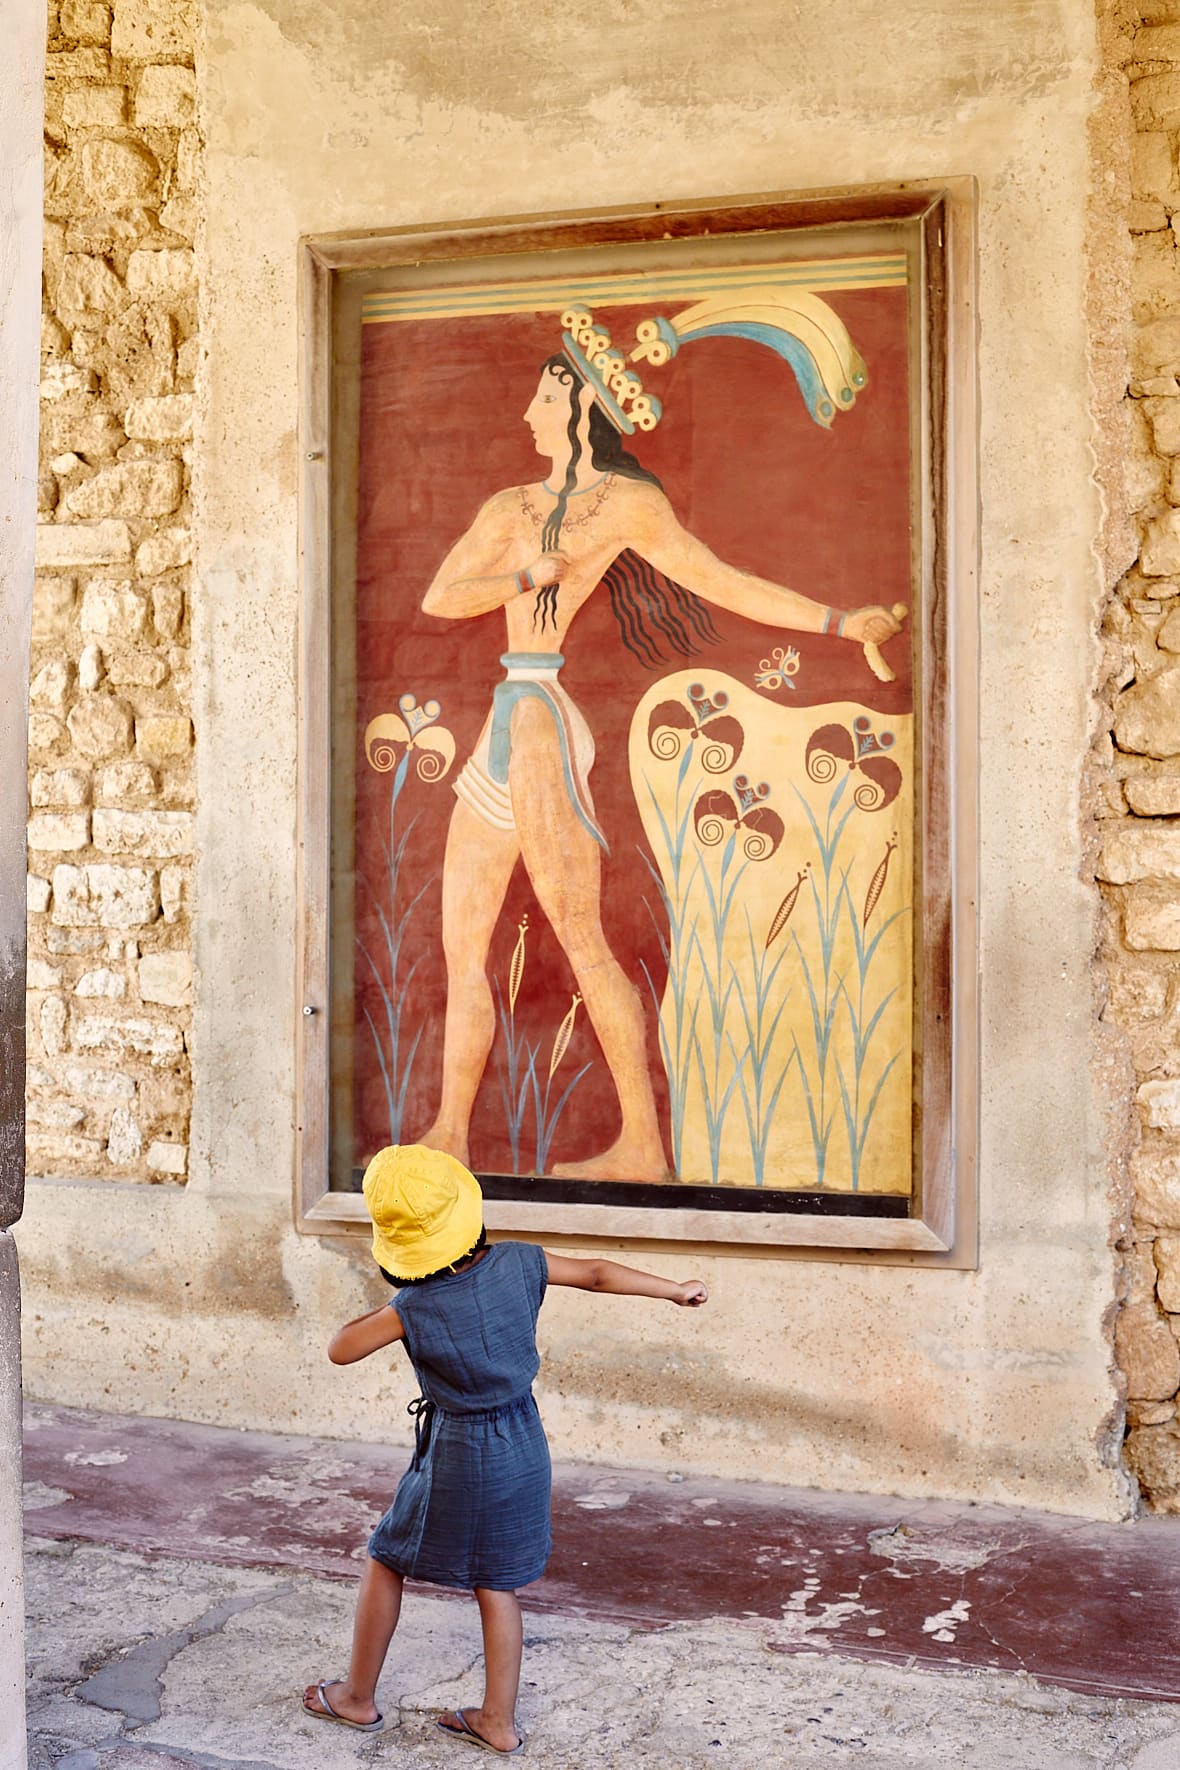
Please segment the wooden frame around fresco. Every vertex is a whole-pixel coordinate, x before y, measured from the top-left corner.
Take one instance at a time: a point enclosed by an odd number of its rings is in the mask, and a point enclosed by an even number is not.
[[[489,1199],[488,1229],[527,1238],[587,1238],[597,1245],[662,1244],[783,1257],[872,1260],[969,1268],[976,1264],[977,1049],[976,800],[978,522],[977,518],[974,180],[958,178],[802,194],[694,201],[383,232],[314,236],[299,244],[302,635],[300,639],[299,946],[297,973],[297,1225],[307,1234],[358,1231],[366,1218],[358,1195],[329,1189],[329,1021],[331,719],[330,640],[333,585],[354,519],[357,377],[341,348],[340,295],[350,276],[438,262],[551,252],[580,247],[893,222],[916,232],[922,265],[921,620],[915,621],[922,784],[914,816],[921,835],[923,923],[913,1017],[920,1060],[914,1117],[914,1194],[907,1218],[877,1218],[803,1212],[797,1214]]]

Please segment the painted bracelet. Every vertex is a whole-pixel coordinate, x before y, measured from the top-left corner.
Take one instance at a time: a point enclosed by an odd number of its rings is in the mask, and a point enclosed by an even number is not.
[[[535,590],[536,586],[531,569],[527,568],[514,574],[518,594],[522,594]]]

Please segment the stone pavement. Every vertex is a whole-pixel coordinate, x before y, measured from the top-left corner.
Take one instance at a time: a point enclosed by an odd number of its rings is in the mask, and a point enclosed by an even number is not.
[[[1159,1519],[1112,1527],[1024,1512],[821,1494],[596,1468],[564,1468],[555,1480],[555,1557],[546,1578],[528,1591],[521,1717],[532,1762],[565,1770],[622,1770],[622,1766],[799,1766],[801,1770],[942,1770],[1180,1770],[1180,1523]],[[465,1764],[467,1747],[436,1733],[434,1715],[480,1694],[478,1617],[470,1598],[411,1588],[379,1692],[388,1731],[366,1737],[304,1717],[295,1695],[306,1681],[338,1673],[346,1660],[357,1553],[405,1458],[387,1448],[288,1438],[30,1406],[26,1440],[31,1770],[335,1770],[350,1766]]]

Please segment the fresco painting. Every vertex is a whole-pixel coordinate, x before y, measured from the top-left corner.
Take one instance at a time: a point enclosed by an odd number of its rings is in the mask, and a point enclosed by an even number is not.
[[[363,338],[356,592],[355,1017],[351,1044],[355,1168],[381,1143],[423,1140],[449,1149],[481,1173],[567,1184],[573,1198],[625,1184],[678,1204],[686,1191],[908,1195],[912,1187],[916,850],[911,611],[913,588],[909,319],[904,259],[885,254],[642,275],[389,292],[368,298]]]

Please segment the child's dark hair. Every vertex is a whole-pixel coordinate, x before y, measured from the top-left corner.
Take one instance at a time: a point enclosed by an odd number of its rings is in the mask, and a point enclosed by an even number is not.
[[[455,1272],[487,1246],[486,1229],[482,1227],[478,1239],[466,1253],[448,1265],[414,1278],[402,1277],[392,1274],[382,1267],[377,1267],[385,1281],[396,1288],[421,1284],[441,1275]]]

